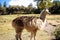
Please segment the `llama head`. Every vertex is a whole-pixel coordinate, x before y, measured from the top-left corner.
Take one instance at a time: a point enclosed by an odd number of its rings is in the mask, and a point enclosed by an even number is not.
[[[47,14],[51,14],[48,9],[43,9],[40,14],[40,19],[44,22],[45,19]]]
[[[45,9],[45,10],[47,14],[51,14],[48,9]]]

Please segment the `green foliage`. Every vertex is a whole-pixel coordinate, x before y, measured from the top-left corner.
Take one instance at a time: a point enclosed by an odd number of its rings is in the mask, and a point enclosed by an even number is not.
[[[0,9],[2,9],[2,4],[0,2]]]
[[[32,13],[32,8],[33,10],[32,3],[28,5],[28,6],[29,13]]]
[[[60,2],[58,1],[54,1],[53,3],[55,4],[53,5],[60,6]]]
[[[53,0],[35,0],[33,1],[37,1],[37,7],[41,9],[48,8],[52,6],[53,5],[51,1]]]
[[[40,2],[38,6],[38,7],[42,9],[51,7],[52,5],[52,4],[51,0],[45,0],[41,2]]]
[[[3,6],[6,7],[6,3],[5,1]]]
[[[39,10],[39,6],[38,6],[41,1],[44,1],[42,0],[35,0],[33,1],[37,3],[37,7]]]

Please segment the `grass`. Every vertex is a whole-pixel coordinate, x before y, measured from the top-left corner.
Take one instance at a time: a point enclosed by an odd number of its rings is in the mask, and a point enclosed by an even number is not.
[[[14,38],[15,34],[15,31],[11,24],[12,20],[17,17],[22,16],[35,16],[39,17],[39,14],[17,14],[15,15],[0,15],[0,40],[15,40],[15,36]],[[39,40],[50,40],[51,37],[47,35],[48,34],[42,31],[38,31],[37,34],[36,39]],[[60,21],[60,15],[47,15],[47,20],[48,20],[52,21],[53,19],[54,23],[57,21],[60,23],[59,19]],[[22,36],[23,40],[29,40],[30,36],[29,37],[30,33],[25,30],[24,31],[22,34]]]

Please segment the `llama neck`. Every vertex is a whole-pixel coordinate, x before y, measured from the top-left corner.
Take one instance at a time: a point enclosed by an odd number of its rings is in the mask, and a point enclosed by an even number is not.
[[[46,14],[42,14],[41,13],[40,18],[44,23],[45,17],[46,19]]]
[[[42,30],[46,27],[47,23],[47,22],[46,18],[42,24],[41,29]]]

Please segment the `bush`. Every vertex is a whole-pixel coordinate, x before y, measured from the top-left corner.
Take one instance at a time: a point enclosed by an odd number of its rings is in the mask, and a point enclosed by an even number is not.
[[[60,25],[58,25],[55,30],[53,34],[54,34],[55,38],[55,40],[60,40]]]

